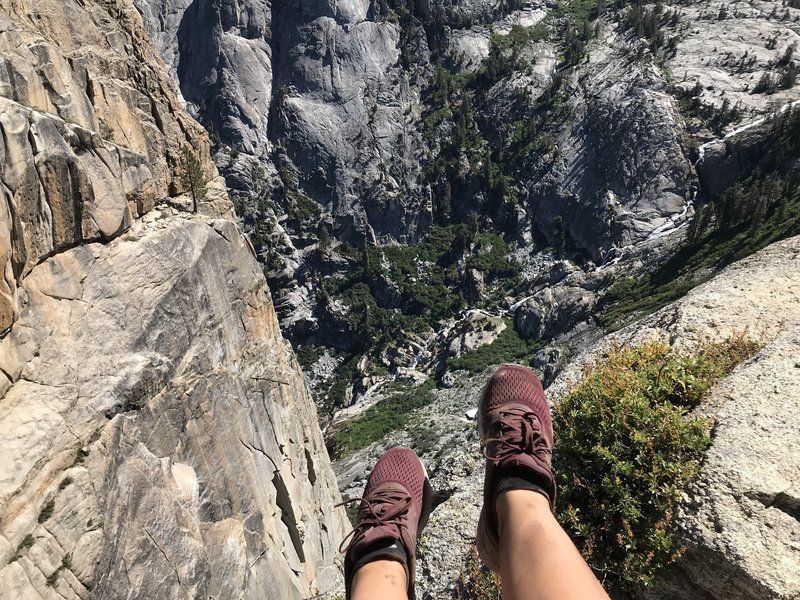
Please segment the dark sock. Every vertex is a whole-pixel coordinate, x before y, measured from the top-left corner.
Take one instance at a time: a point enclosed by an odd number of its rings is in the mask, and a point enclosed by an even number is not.
[[[510,468],[499,471],[496,476],[495,499],[502,491],[514,489],[525,489],[535,491],[544,495],[550,501],[551,499],[543,486],[539,484],[538,477],[528,469],[521,468],[519,469]]]
[[[377,542],[367,549],[364,553],[354,565],[353,572],[367,563],[377,560],[393,560],[401,563],[405,571],[407,579],[410,583],[408,568],[408,557],[405,549],[403,545],[400,541],[390,539]]]

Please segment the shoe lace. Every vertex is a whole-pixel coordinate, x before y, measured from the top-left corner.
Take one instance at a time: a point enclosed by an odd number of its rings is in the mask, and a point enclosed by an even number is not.
[[[486,459],[496,463],[500,463],[507,458],[522,454],[532,455],[540,461],[546,462],[552,451],[543,434],[543,428],[541,420],[536,413],[517,407],[508,409],[500,414],[500,418],[494,423],[498,432],[496,436],[487,438],[482,445],[482,454]]]
[[[340,553],[345,553],[353,545],[357,544],[372,527],[395,526],[399,532],[400,527],[405,527],[404,517],[412,503],[411,496],[396,490],[377,488],[368,495],[362,498],[351,498],[336,505],[341,506],[358,501],[363,503],[359,515],[358,521],[356,525],[341,542],[339,548]],[[350,543],[344,548],[345,544],[351,537]]]

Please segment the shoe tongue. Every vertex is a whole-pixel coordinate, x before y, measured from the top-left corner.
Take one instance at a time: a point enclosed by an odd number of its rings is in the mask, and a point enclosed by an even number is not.
[[[383,503],[387,502],[391,503],[407,497],[412,497],[409,491],[405,486],[398,482],[390,481],[384,481],[371,490],[365,498],[370,501]]]

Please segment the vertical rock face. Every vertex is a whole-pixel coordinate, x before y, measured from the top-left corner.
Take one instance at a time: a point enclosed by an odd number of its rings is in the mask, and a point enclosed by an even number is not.
[[[401,31],[400,26],[377,15],[375,6],[360,0],[332,2],[305,2],[250,0],[198,0],[194,2],[163,0],[135,0],[146,27],[177,78],[184,97],[196,106],[199,115],[224,141],[249,154],[263,155],[278,141],[282,155],[296,168],[304,191],[332,215],[336,230],[348,239],[415,239],[431,225],[427,194],[417,187],[424,147],[417,123],[422,109],[420,98],[422,81],[412,81],[414,76],[401,58]]]
[[[345,525],[342,512],[333,508],[338,496],[311,401],[293,356],[282,340],[261,271],[233,223],[226,221],[168,218],[105,245],[83,245],[50,258],[33,269],[23,282],[26,306],[10,334],[0,344],[6,381],[0,408],[0,497],[4,508],[0,520],[0,597],[44,596],[49,585],[63,597],[132,598],[258,597],[301,598],[331,587],[339,575],[332,561]]]
[[[288,155],[298,169],[309,194],[331,212],[343,237],[369,237],[373,234],[383,240],[413,241],[431,225],[426,195],[417,186],[424,146],[417,122],[421,110],[419,82],[411,82],[413,71],[400,54],[411,50],[408,42],[402,43],[400,25],[379,18],[373,5],[365,0],[347,0],[338,2],[280,2],[275,9],[276,45],[274,115],[275,136],[283,141]]]
[[[144,25],[180,87],[184,98],[207,119],[208,127],[228,142],[250,154],[261,154],[268,149],[266,137],[272,85],[271,66],[271,6],[266,0],[134,0],[135,7],[142,13]]]
[[[209,159],[208,143],[200,127],[180,108],[167,72],[143,30],[138,13],[128,1],[97,3],[0,0],[0,343],[0,598],[305,598],[338,585],[337,548],[346,526],[313,406],[292,353],[281,336],[265,280],[247,242],[230,220],[181,214],[180,153],[188,145],[199,159],[209,186],[209,197],[200,207],[205,214],[230,214],[230,203]]]
[[[668,222],[671,216],[680,214],[690,200],[693,175],[681,131],[682,125],[676,102],[667,92],[663,75],[649,65],[630,65],[613,51],[603,48],[593,54],[581,68],[575,81],[570,82],[574,120],[561,131],[559,142],[562,156],[542,179],[531,181],[532,210],[539,220],[549,224],[544,230],[556,232],[558,228],[552,225],[555,219],[561,219],[568,236],[577,246],[583,248],[599,263],[612,248],[621,248],[643,242],[654,231]],[[604,41],[611,48],[622,46],[622,42],[611,32]]]

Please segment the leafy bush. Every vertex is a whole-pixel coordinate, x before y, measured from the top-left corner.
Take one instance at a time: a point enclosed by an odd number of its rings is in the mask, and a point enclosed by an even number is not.
[[[514,327],[513,321],[507,320],[506,327],[492,343],[478,348],[460,357],[448,359],[447,364],[452,369],[460,369],[469,371],[473,373],[481,373],[489,367],[508,362],[530,365],[535,352],[541,348],[541,343],[535,340],[529,340],[521,337]]]
[[[47,521],[52,515],[54,510],[55,502],[54,498],[48,501],[42,508],[38,517],[38,523],[43,523]]]
[[[280,182],[286,213],[290,218],[303,222],[312,221],[319,217],[321,213],[321,207],[300,189],[299,174],[286,155],[277,150],[273,155]]]
[[[777,87],[777,83],[771,72],[765,71],[753,89],[754,94],[764,93],[767,94],[771,94],[775,92]]]
[[[114,128],[111,124],[101,118],[99,121],[100,130],[100,134],[103,139],[109,141],[113,142],[115,132]]]
[[[324,347],[311,345],[304,345],[306,346],[301,346],[294,349],[298,362],[304,371],[310,370],[313,365],[322,357],[325,351]]]
[[[732,106],[729,99],[725,98],[719,107],[713,104],[707,104],[702,100],[703,87],[698,81],[694,87],[686,89],[679,86],[673,87],[671,91],[675,96],[684,115],[690,119],[696,119],[702,122],[719,136],[723,136],[727,127],[731,124],[739,121],[742,116],[742,110],[741,101]],[[751,58],[755,60],[755,55]]]
[[[491,276],[500,277],[510,277],[518,271],[518,266],[508,261],[509,250],[508,246],[501,236],[491,233],[478,233],[475,237],[476,254],[468,259],[467,266],[478,270]]]
[[[456,599],[461,600],[502,600],[502,595],[499,577],[488,569],[481,561],[475,543],[470,546],[470,552],[464,569],[460,575],[456,590]]]
[[[490,47],[488,56],[481,64],[470,83],[486,90],[502,79],[516,72],[524,70],[530,65],[519,56],[525,47],[532,43],[549,38],[549,23],[542,22],[533,27],[526,27],[518,24],[513,25],[509,33],[505,35],[492,32],[490,36]]]
[[[61,563],[46,579],[46,583],[49,587],[53,587],[58,580],[59,576],[63,570],[67,569],[68,571],[71,567],[71,555],[67,553],[62,559]]]
[[[694,287],[704,281],[707,277],[685,281],[679,280],[668,281],[662,284],[655,282],[655,275],[641,279],[631,278],[625,278],[614,284],[604,300],[605,307],[598,316],[598,320],[603,327],[610,331],[617,330],[630,320],[632,316],[641,317],[651,313],[679,299]]]
[[[323,409],[323,414],[330,414],[334,409],[343,407],[346,390],[353,378],[354,373],[360,357],[357,353],[349,356],[341,363],[337,369],[330,386],[326,394]]]
[[[629,592],[650,584],[658,570],[676,560],[683,551],[671,528],[675,510],[685,487],[700,473],[700,462],[710,442],[710,423],[704,418],[687,414],[688,407],[696,406],[712,384],[757,350],[759,345],[744,336],[735,336],[721,343],[701,345],[693,354],[672,354],[668,345],[656,341],[634,348],[611,347],[605,359],[587,367],[582,382],[555,406],[554,427],[556,432],[555,463],[560,494],[558,518],[596,573],[612,588]]]
[[[435,383],[430,381],[420,386],[398,394],[379,402],[334,431],[328,439],[327,446],[332,457],[343,456],[358,449],[365,447],[382,438],[390,432],[403,428],[408,422],[413,411],[429,404],[434,400],[433,390]]]
[[[435,421],[429,421],[428,423],[418,422],[411,427],[407,429],[410,438],[410,447],[415,450],[418,455],[428,454],[441,446],[443,433],[439,427],[437,427]]]
[[[35,542],[35,537],[31,534],[27,534],[20,543],[17,548],[14,556],[11,561],[19,559],[24,551],[32,547]]]

